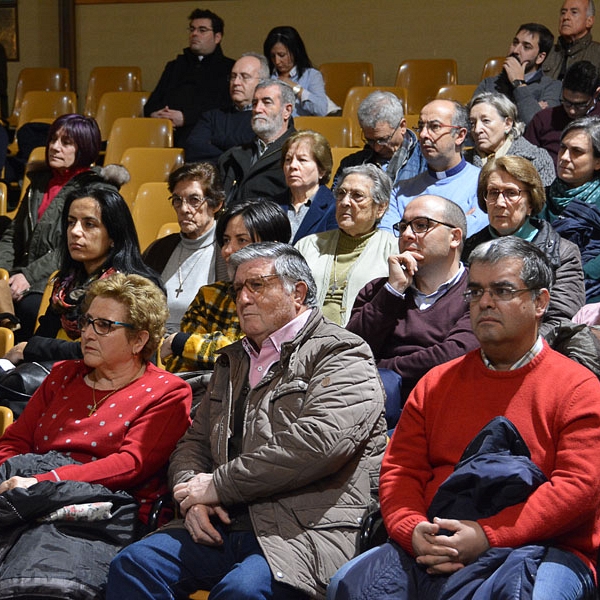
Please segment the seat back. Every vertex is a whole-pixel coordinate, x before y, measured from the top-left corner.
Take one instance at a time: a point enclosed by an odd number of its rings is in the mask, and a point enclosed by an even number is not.
[[[328,185],[332,184],[336,173],[339,168],[341,162],[345,157],[358,151],[358,148],[354,147],[332,147],[333,166],[332,170],[331,179]]]
[[[173,233],[176,233],[180,231],[180,227],[178,222],[169,222],[163,224],[159,229],[155,239],[157,239],[168,236]]]
[[[344,104],[347,92],[351,87],[358,86],[372,86],[374,83],[374,73],[373,64],[369,62],[331,62],[322,64],[319,69],[324,79],[326,92],[330,99],[342,108]]]
[[[294,123],[297,130],[312,130],[321,133],[328,141],[331,147],[336,147],[338,146],[347,147],[351,146],[351,121],[348,117],[312,116],[300,116],[294,118]]]
[[[403,61],[398,68],[395,85],[406,88],[408,93],[407,102],[407,112],[411,114],[419,114],[424,105],[435,98],[440,87],[445,85],[457,83],[457,62],[453,59],[417,59]]]
[[[132,118],[123,117],[115,119],[108,138],[104,164],[119,164],[123,153],[127,148],[136,147],[173,147],[173,128],[170,119],[144,118]]]
[[[407,91],[405,88],[392,86],[387,87],[377,86],[358,86],[350,88],[348,92],[343,107],[342,116],[351,118],[352,138],[352,146],[359,147],[363,146],[361,130],[357,114],[360,105],[366,97],[375,91],[382,91],[391,92],[399,98],[403,105],[404,112],[406,112],[407,100]]]
[[[138,191],[132,211],[132,215],[135,226],[142,251],[158,237],[158,233],[163,224],[172,222],[175,216],[175,212],[168,199],[169,195],[168,187],[166,182],[148,182],[142,184]]]
[[[103,141],[107,140],[112,126],[115,120],[120,117],[143,117],[143,108],[149,96],[149,92],[139,91],[130,91],[118,92],[105,92],[101,97],[98,104],[95,118],[100,129],[101,135]]]
[[[120,163],[129,171],[130,181],[122,186],[120,192],[132,210],[134,206],[136,195],[141,184],[148,182],[163,182],[167,181],[169,174],[176,168],[184,164],[184,150],[180,148],[135,147],[124,150]]]
[[[453,84],[449,85],[443,86],[438,90],[437,98],[453,100],[465,105],[469,103],[477,87],[476,85],[466,84]]]
[[[493,77],[497,75],[502,71],[504,62],[507,58],[504,56],[489,57],[485,62],[482,70],[481,79],[482,80],[488,77]]]
[[[105,92],[114,91],[142,91],[141,72],[141,68],[136,66],[104,66],[92,68],[88,82],[84,112],[86,116],[95,117],[100,99]]]
[[[22,102],[20,112],[17,123],[17,129],[26,123],[35,121],[52,123],[59,116],[69,113],[73,113],[77,111],[77,104],[76,93],[69,91],[30,91],[25,94]]]
[[[59,271],[54,271],[49,277],[43,292],[41,301],[37,317],[35,328],[39,327],[39,322],[40,318],[45,314],[49,306],[55,279]]]
[[[0,268],[0,280],[8,281],[10,276],[9,271],[3,268]]]
[[[0,215],[6,215],[7,211],[8,195],[8,191],[6,183],[0,181]]]
[[[70,79],[69,70],[65,68],[25,68],[20,71],[15,90],[12,113],[9,118],[9,124],[13,127],[17,126],[18,121],[21,109],[22,102],[26,92],[33,91],[66,91],[70,90]]]
[[[8,427],[8,426],[12,424],[14,420],[14,416],[12,410],[9,408],[4,406],[0,406],[0,436],[2,436]],[[0,328],[0,339],[5,335],[4,328]],[[7,329],[6,328],[6,332],[12,333],[13,332]]]

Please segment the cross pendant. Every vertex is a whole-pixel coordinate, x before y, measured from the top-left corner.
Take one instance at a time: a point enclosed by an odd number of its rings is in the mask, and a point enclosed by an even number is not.
[[[183,291],[182,287],[180,286],[179,288],[175,289],[176,297],[178,298],[179,296]]]

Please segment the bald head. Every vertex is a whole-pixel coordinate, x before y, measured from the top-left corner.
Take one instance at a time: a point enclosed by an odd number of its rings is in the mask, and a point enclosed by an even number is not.
[[[252,104],[252,99],[255,88],[259,81],[263,79],[268,79],[269,76],[267,60],[261,55],[255,54],[245,54],[235,62],[230,75],[230,88],[229,88],[231,99],[238,109],[244,109]]]

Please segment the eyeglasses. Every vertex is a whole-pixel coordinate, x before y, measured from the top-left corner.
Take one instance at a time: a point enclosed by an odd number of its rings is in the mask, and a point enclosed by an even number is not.
[[[80,331],[82,332],[91,324],[96,334],[104,337],[105,336],[112,332],[114,327],[124,327],[132,329],[135,329],[134,325],[127,323],[101,318],[92,319],[87,315],[81,315],[78,319],[78,326]]]
[[[487,288],[472,288],[467,290],[462,294],[466,303],[471,303],[478,302],[487,291],[492,299],[503,302],[512,300],[518,294],[525,292],[535,292],[539,290],[535,289],[525,288],[517,289],[510,287],[498,285]]]
[[[522,193],[528,191],[523,189],[515,188],[506,188],[503,190],[493,188],[486,190],[484,197],[485,202],[491,205],[496,204],[501,194],[507,203],[511,204],[519,201],[522,197]]]
[[[443,225],[450,228],[456,228],[456,226],[427,217],[417,217],[407,222],[405,221],[401,221],[393,225],[393,230],[396,236],[399,237],[410,227],[414,234],[418,235],[427,233],[438,225]]]
[[[181,208],[185,201],[188,206],[194,210],[198,210],[203,203],[207,201],[207,198],[194,195],[185,198],[175,194],[174,194],[169,197],[169,199],[172,205],[175,209]]]
[[[562,96],[560,101],[562,105],[565,109],[574,109],[579,111],[587,109],[593,102],[595,105],[596,99],[593,97],[587,101],[579,102],[572,102],[568,100],[563,97]]]
[[[267,280],[280,277],[274,273],[269,275],[263,275],[256,277],[249,278],[242,282],[238,282],[232,283],[229,287],[230,294],[232,298],[236,299],[244,287],[245,288],[254,295],[262,295],[267,287]]]
[[[344,188],[338,188],[335,192],[336,201],[340,202],[347,196],[354,202],[358,204],[362,203],[369,199],[372,196],[367,195],[362,192],[353,190],[347,190]]]
[[[259,78],[248,73],[231,73],[228,77],[228,81],[230,82],[232,81],[236,81],[239,77],[242,81],[247,82],[254,79],[259,79]]]
[[[362,140],[370,146],[378,145],[380,146],[384,146],[388,147],[391,140],[396,133],[400,126],[402,121],[401,121],[394,129],[390,135],[386,137],[382,138],[376,139],[369,138],[365,136],[364,132],[361,132]]]
[[[208,32],[215,31],[211,28],[210,28],[203,26],[195,27],[191,25],[188,28],[188,32],[191,34],[197,31],[198,33],[203,34],[207,33]]]
[[[417,126],[413,127],[414,131],[420,134],[426,128],[431,134],[436,135],[441,132],[443,128],[458,129],[462,129],[463,127],[450,124],[445,124],[438,121],[431,121],[423,122],[419,121]]]

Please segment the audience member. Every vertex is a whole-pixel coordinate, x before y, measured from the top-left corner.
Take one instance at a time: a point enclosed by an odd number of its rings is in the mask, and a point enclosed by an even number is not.
[[[335,216],[335,199],[327,184],[330,178],[333,164],[331,149],[327,140],[322,134],[313,131],[305,130],[293,134],[283,143],[281,163],[288,189],[272,199],[286,209],[292,229],[292,244],[310,234],[337,228]]]
[[[173,372],[212,370],[217,358],[217,351],[243,337],[236,311],[235,300],[230,293],[230,281],[229,277],[201,287],[182,318],[180,326],[181,331],[170,335],[164,341],[160,350],[166,369]],[[220,247],[223,261],[228,264],[233,253],[249,244],[262,241],[289,243],[291,236],[290,223],[282,209],[270,200],[247,200],[226,208],[217,222],[215,236]]]
[[[173,122],[175,146],[184,147],[187,138],[203,111],[215,108],[224,108],[230,105],[228,90],[228,77],[235,61],[224,56],[220,45],[224,32],[224,21],[210,10],[195,9],[189,16],[189,46],[174,60],[167,64],[156,87],[144,107],[145,117],[166,118]]]
[[[391,369],[400,376],[402,400],[406,398],[419,379],[434,366],[455,358],[475,348],[477,343],[471,329],[468,307],[461,299],[466,288],[467,271],[460,261],[461,251],[466,233],[466,219],[461,208],[452,201],[436,196],[421,196],[411,201],[407,206],[402,219],[394,228],[399,238],[399,253],[388,257],[389,274],[385,277],[371,281],[358,293],[347,329],[361,336],[371,346],[378,368]],[[399,416],[398,405],[391,421],[390,398],[395,396],[386,386],[386,414],[389,428],[393,427]]]
[[[259,54],[249,52],[243,54],[233,66],[229,79],[229,90],[232,106],[214,109],[203,112],[186,140],[184,148],[187,162],[207,161],[216,163],[222,153],[232,147],[252,142],[254,135],[251,125],[252,111],[252,100],[255,87],[260,80],[269,79],[269,70],[266,58]]]
[[[489,226],[467,239],[462,258],[468,264],[470,253],[480,244],[499,237],[512,235],[533,243],[546,255],[555,277],[549,304],[540,326],[540,333],[546,337],[563,321],[572,317],[586,301],[580,251],[576,245],[560,236],[548,222],[539,218],[546,205],[546,194],[538,172],[533,164],[525,158],[514,156],[502,156],[489,160],[481,171],[478,187],[478,200],[480,208],[489,215]]]
[[[370,506],[385,443],[382,390],[368,346],[360,338],[327,321],[317,307],[316,287],[308,265],[298,252],[286,244],[254,244],[237,252],[230,262],[234,270],[233,291],[245,339],[225,348],[193,423],[171,457],[169,472],[175,498],[184,517],[177,527],[162,530],[124,549],[111,565],[106,599],[185,597],[199,587],[210,590],[213,597],[290,600],[310,597],[323,598],[331,575],[353,555],[364,511]]]
[[[218,172],[213,165],[205,163],[187,163],[173,171],[169,176],[168,189],[171,194],[170,201],[175,211],[181,231],[154,241],[144,252],[144,259],[147,264],[160,274],[166,288],[170,315],[167,321],[166,328],[168,333],[178,332],[181,319],[200,287],[226,277],[226,266],[220,255],[215,238],[215,218],[224,205],[224,195]]]
[[[336,202],[336,219],[339,229],[313,234],[302,239],[295,245],[311,267],[317,286],[317,302],[326,317],[338,324],[345,325],[348,321],[356,296],[365,284],[375,278],[387,275],[388,270],[387,263],[388,256],[394,254],[397,246],[394,236],[376,227],[388,207],[391,185],[388,175],[372,163],[347,168],[343,173],[334,191]]]
[[[539,334],[539,324],[548,305],[553,272],[542,251],[523,239],[507,236],[482,244],[473,253],[465,299],[469,302],[472,326],[481,348],[431,370],[418,383],[406,405],[383,460],[380,483],[381,510],[390,541],[357,558],[334,578],[328,597],[336,600],[365,598],[394,599],[465,597],[497,598],[506,597],[508,583],[521,597],[551,599],[559,597],[586,600],[595,598],[596,541],[600,533],[597,498],[600,494],[600,466],[597,459],[600,442],[600,387],[596,375],[548,347]]]
[[[245,199],[260,198],[270,198],[286,190],[285,178],[281,166],[281,149],[285,141],[295,130],[293,124],[292,114],[294,95],[289,85],[278,80],[263,80],[255,88],[252,103],[252,126],[255,136],[253,142],[231,148],[220,156],[218,163],[226,195],[226,204],[233,204]]]
[[[272,29],[267,36],[263,45],[263,52],[268,61],[272,78],[276,78],[286,83],[292,88],[295,98],[293,116],[311,115],[318,116],[325,116],[329,113],[328,99],[325,89],[324,81],[320,71],[314,68],[307,54],[303,40],[296,29],[290,26],[279,26]]]
[[[561,134],[565,127],[573,120],[586,116],[600,116],[600,105],[597,101],[600,93],[600,79],[598,69],[588,61],[582,61],[573,64],[566,73],[564,79],[560,106],[545,109],[536,114],[527,126],[524,135],[531,143],[547,150],[555,163],[559,152]]]
[[[402,102],[391,92],[375,91],[364,99],[360,104],[357,115],[365,144],[364,148],[342,159],[334,180],[334,186],[345,168],[366,163],[378,165],[387,173],[394,185],[400,180],[410,178],[426,170],[427,164],[421,152],[416,134],[407,128]]]
[[[474,97],[468,105],[471,137],[475,146],[465,152],[465,159],[480,168],[489,160],[507,155],[523,157],[532,162],[539,173],[544,186],[550,185],[556,177],[555,165],[547,150],[533,145],[522,136],[524,125],[520,122],[516,106],[503,94],[484,92]]]
[[[408,180],[401,181],[394,185],[390,199],[390,205],[379,226],[389,232],[393,232],[393,226],[401,220],[405,207],[413,198],[423,195],[438,195],[453,201],[461,207],[467,218],[468,235],[471,235],[485,226],[487,222],[485,215],[477,206],[477,181],[480,169],[466,162],[461,153],[468,133],[468,114],[466,108],[457,102],[439,99],[426,104],[421,111],[417,128],[421,151],[428,165],[428,170]]]
[[[30,183],[15,218],[0,239],[0,266],[10,272],[9,284],[16,314],[22,326],[16,333],[16,340],[21,341],[27,340],[33,333],[43,291],[51,274],[59,267],[58,249],[61,233],[59,223],[65,199],[68,194],[91,179],[97,179],[99,174],[109,179],[117,188],[129,178],[127,172],[122,168],[101,169],[91,166],[97,159],[100,151],[101,141],[100,131],[94,119],[75,114],[68,114],[57,118],[51,126],[46,146],[46,165],[42,170],[29,172]]]
[[[592,40],[591,30],[595,19],[595,9],[594,0],[565,0],[562,5],[559,20],[559,37],[548,54],[543,66],[544,74],[559,80],[563,79],[568,69],[577,61],[586,60],[591,62],[596,68],[600,70],[600,44]]]
[[[526,125],[535,114],[544,108],[556,106],[560,103],[561,83],[543,74],[542,65],[553,44],[554,36],[545,26],[535,23],[528,23],[520,26],[512,42],[501,73],[497,76],[489,77],[480,82],[473,96],[477,96],[483,92],[493,92],[504,94],[517,106],[520,118]]]

